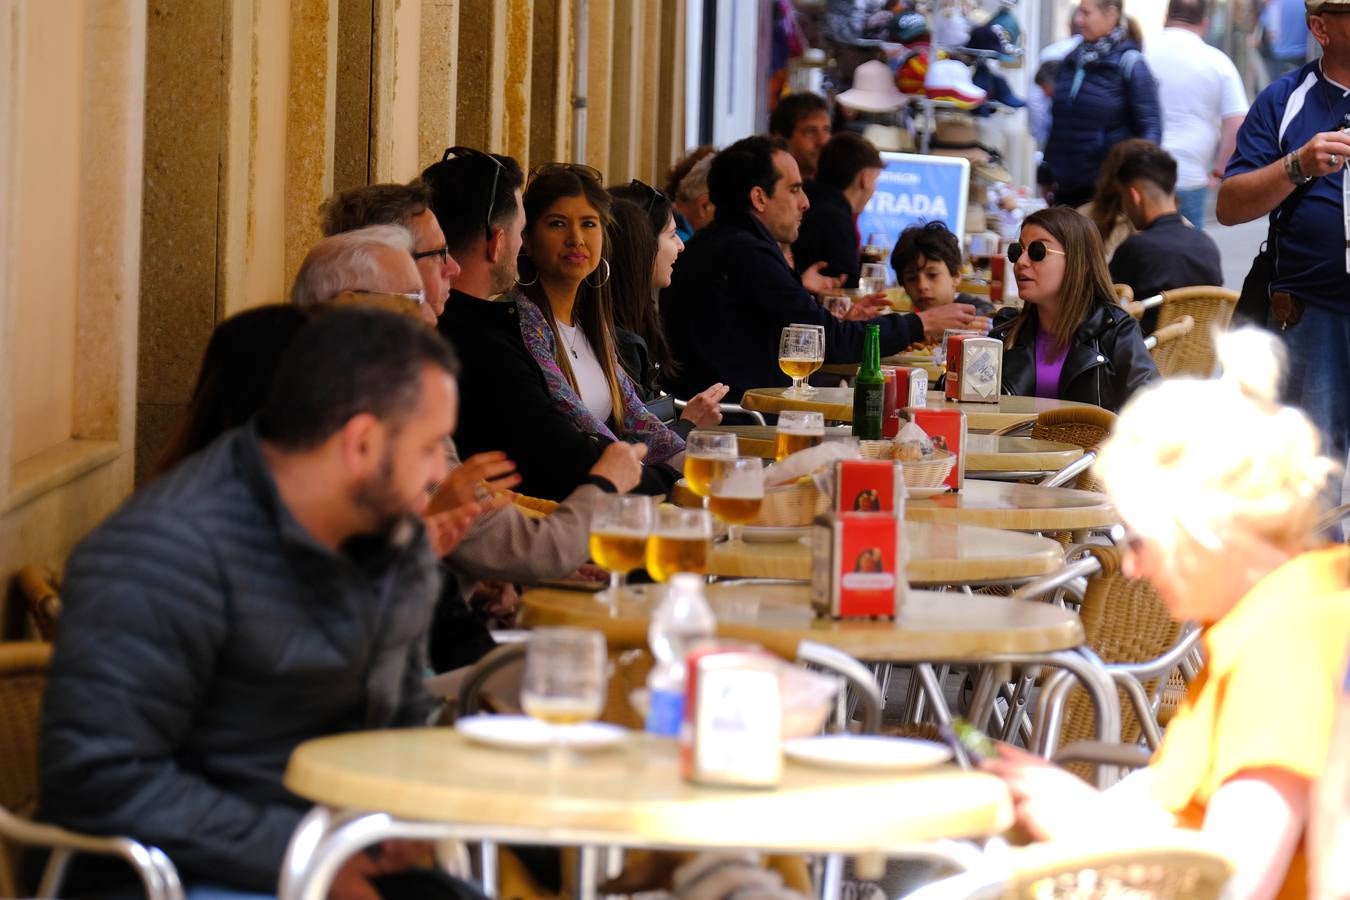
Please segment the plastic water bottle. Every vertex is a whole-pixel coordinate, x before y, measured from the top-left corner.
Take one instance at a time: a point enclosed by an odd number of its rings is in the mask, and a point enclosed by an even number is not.
[[[653,615],[649,627],[649,642],[655,662],[647,681],[650,702],[645,730],[656,735],[678,736],[683,718],[686,678],[686,656],[696,641],[715,636],[716,619],[704,596],[703,576],[679,572],[669,579],[664,598]]]

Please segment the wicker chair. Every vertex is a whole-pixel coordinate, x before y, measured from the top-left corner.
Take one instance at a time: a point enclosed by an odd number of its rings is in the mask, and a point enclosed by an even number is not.
[[[1097,451],[1113,429],[1117,417],[1114,413],[1098,407],[1082,406],[1050,410],[1040,413],[1031,430],[1031,437],[1042,440],[1055,441],[1076,445],[1087,451]],[[1079,475],[1074,487],[1086,490],[1101,490],[1090,469]]]
[[[87,836],[27,820],[37,809],[38,790],[37,753],[40,710],[51,653],[51,644],[38,642],[0,643],[0,841],[0,897],[27,896],[19,892],[17,865],[19,849],[24,846],[46,846],[53,850],[36,895],[44,897],[55,896],[72,852],[121,856],[138,871],[150,900],[182,900],[183,892],[174,866],[163,852],[126,838]]]
[[[24,601],[29,618],[42,639],[49,642],[55,639],[59,617],[62,607],[59,582],[50,570],[30,565],[22,568],[16,575],[15,583]]]
[[[1214,373],[1217,359],[1213,339],[1214,334],[1228,329],[1239,296],[1237,292],[1214,286],[1195,286],[1166,291],[1161,294],[1163,298],[1157,322],[1157,331],[1189,315],[1194,321],[1194,330],[1181,341],[1173,373],[1209,377]]]
[[[1112,546],[1090,545],[1071,552],[1070,557],[1082,557],[1068,568],[1090,573],[1079,611],[1088,647],[1105,662],[1121,693],[1121,741],[1128,745],[1142,741],[1155,750],[1161,738],[1156,712],[1168,677],[1194,647],[1200,632],[1172,619],[1150,582],[1126,578],[1121,571],[1122,550]],[[1056,672],[1049,675],[1042,686],[1033,745],[1045,755],[1053,755],[1056,745],[1077,743],[1092,737],[1094,716],[1091,700],[1073,681]],[[1020,589],[1015,596],[1025,599],[1045,599],[1064,579],[1051,576]],[[1081,768],[1070,766],[1081,775]]]
[[[905,900],[1076,900],[1104,900],[1108,898],[1218,900],[1234,870],[1233,864],[1199,833],[1170,829],[1141,839],[1119,834],[1106,841],[1087,839],[1052,841],[1018,848],[991,858],[979,868],[927,886],[905,896]]]
[[[1144,341],[1149,350],[1161,375],[1166,378],[1177,374],[1182,360],[1183,339],[1192,333],[1196,323],[1192,316],[1187,315],[1174,322],[1158,329]]]

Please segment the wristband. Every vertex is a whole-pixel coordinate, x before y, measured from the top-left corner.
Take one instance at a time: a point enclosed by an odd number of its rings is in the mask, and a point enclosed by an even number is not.
[[[582,479],[581,484],[596,486],[606,493],[617,493],[617,487],[610,481],[602,476],[591,474]]]
[[[1304,173],[1298,155],[1297,151],[1293,151],[1285,157],[1284,164],[1285,172],[1291,183],[1299,187],[1312,179]]]

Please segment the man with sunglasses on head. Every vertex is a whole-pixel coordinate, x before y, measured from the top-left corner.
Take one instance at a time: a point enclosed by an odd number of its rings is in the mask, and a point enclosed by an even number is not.
[[[450,253],[439,225],[430,208],[430,190],[422,183],[415,181],[407,185],[391,183],[362,186],[339,193],[325,201],[320,210],[322,232],[328,236],[376,225],[402,225],[413,235],[412,258],[416,264],[425,294],[423,317],[433,325],[443,311],[454,279],[460,272],[460,267]]]
[[[795,241],[808,203],[797,163],[781,139],[757,135],[737,142],[719,153],[711,165],[708,188],[716,210],[713,225],[695,234],[675,264],[671,286],[662,291],[660,307],[673,357],[681,364],[681,372],[665,385],[675,397],[690,398],[709,384],[721,382],[732,387],[727,399],[737,403],[746,389],[788,385],[789,381],[777,364],[781,329],[790,324],[820,325],[825,330],[825,363],[856,364],[861,360],[866,323],[838,320],[820,304],[789,265],[779,245]],[[988,325],[968,304],[954,303],[920,312],[879,318],[882,355],[896,354],[924,338],[939,339],[945,329]]]

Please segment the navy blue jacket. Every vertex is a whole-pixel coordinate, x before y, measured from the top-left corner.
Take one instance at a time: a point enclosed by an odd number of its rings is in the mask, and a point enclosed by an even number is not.
[[[777,366],[781,330],[790,323],[822,325],[825,335],[825,363],[857,363],[861,360],[866,324],[879,324],[881,355],[897,354],[923,337],[923,323],[916,314],[881,316],[869,323],[837,320],[802,285],[764,225],[751,215],[718,209],[714,223],[696,233],[675,264],[671,286],[661,292],[660,308],[672,354],[680,365],[679,375],[665,380],[666,389],[677,397],[687,398],[717,381],[730,385],[727,402],[737,402],[746,389],[790,385],[790,380]]]
[[[1082,45],[1071,53],[1058,70],[1054,92],[1051,129],[1044,154],[1051,182],[1056,184],[1061,193],[1090,193],[1102,164],[1112,147],[1126,138],[1138,137],[1162,144],[1162,118],[1155,81],[1136,44],[1126,39],[1108,54],[1085,67],[1079,64]],[[1123,61],[1126,51],[1134,51],[1129,59]]]

